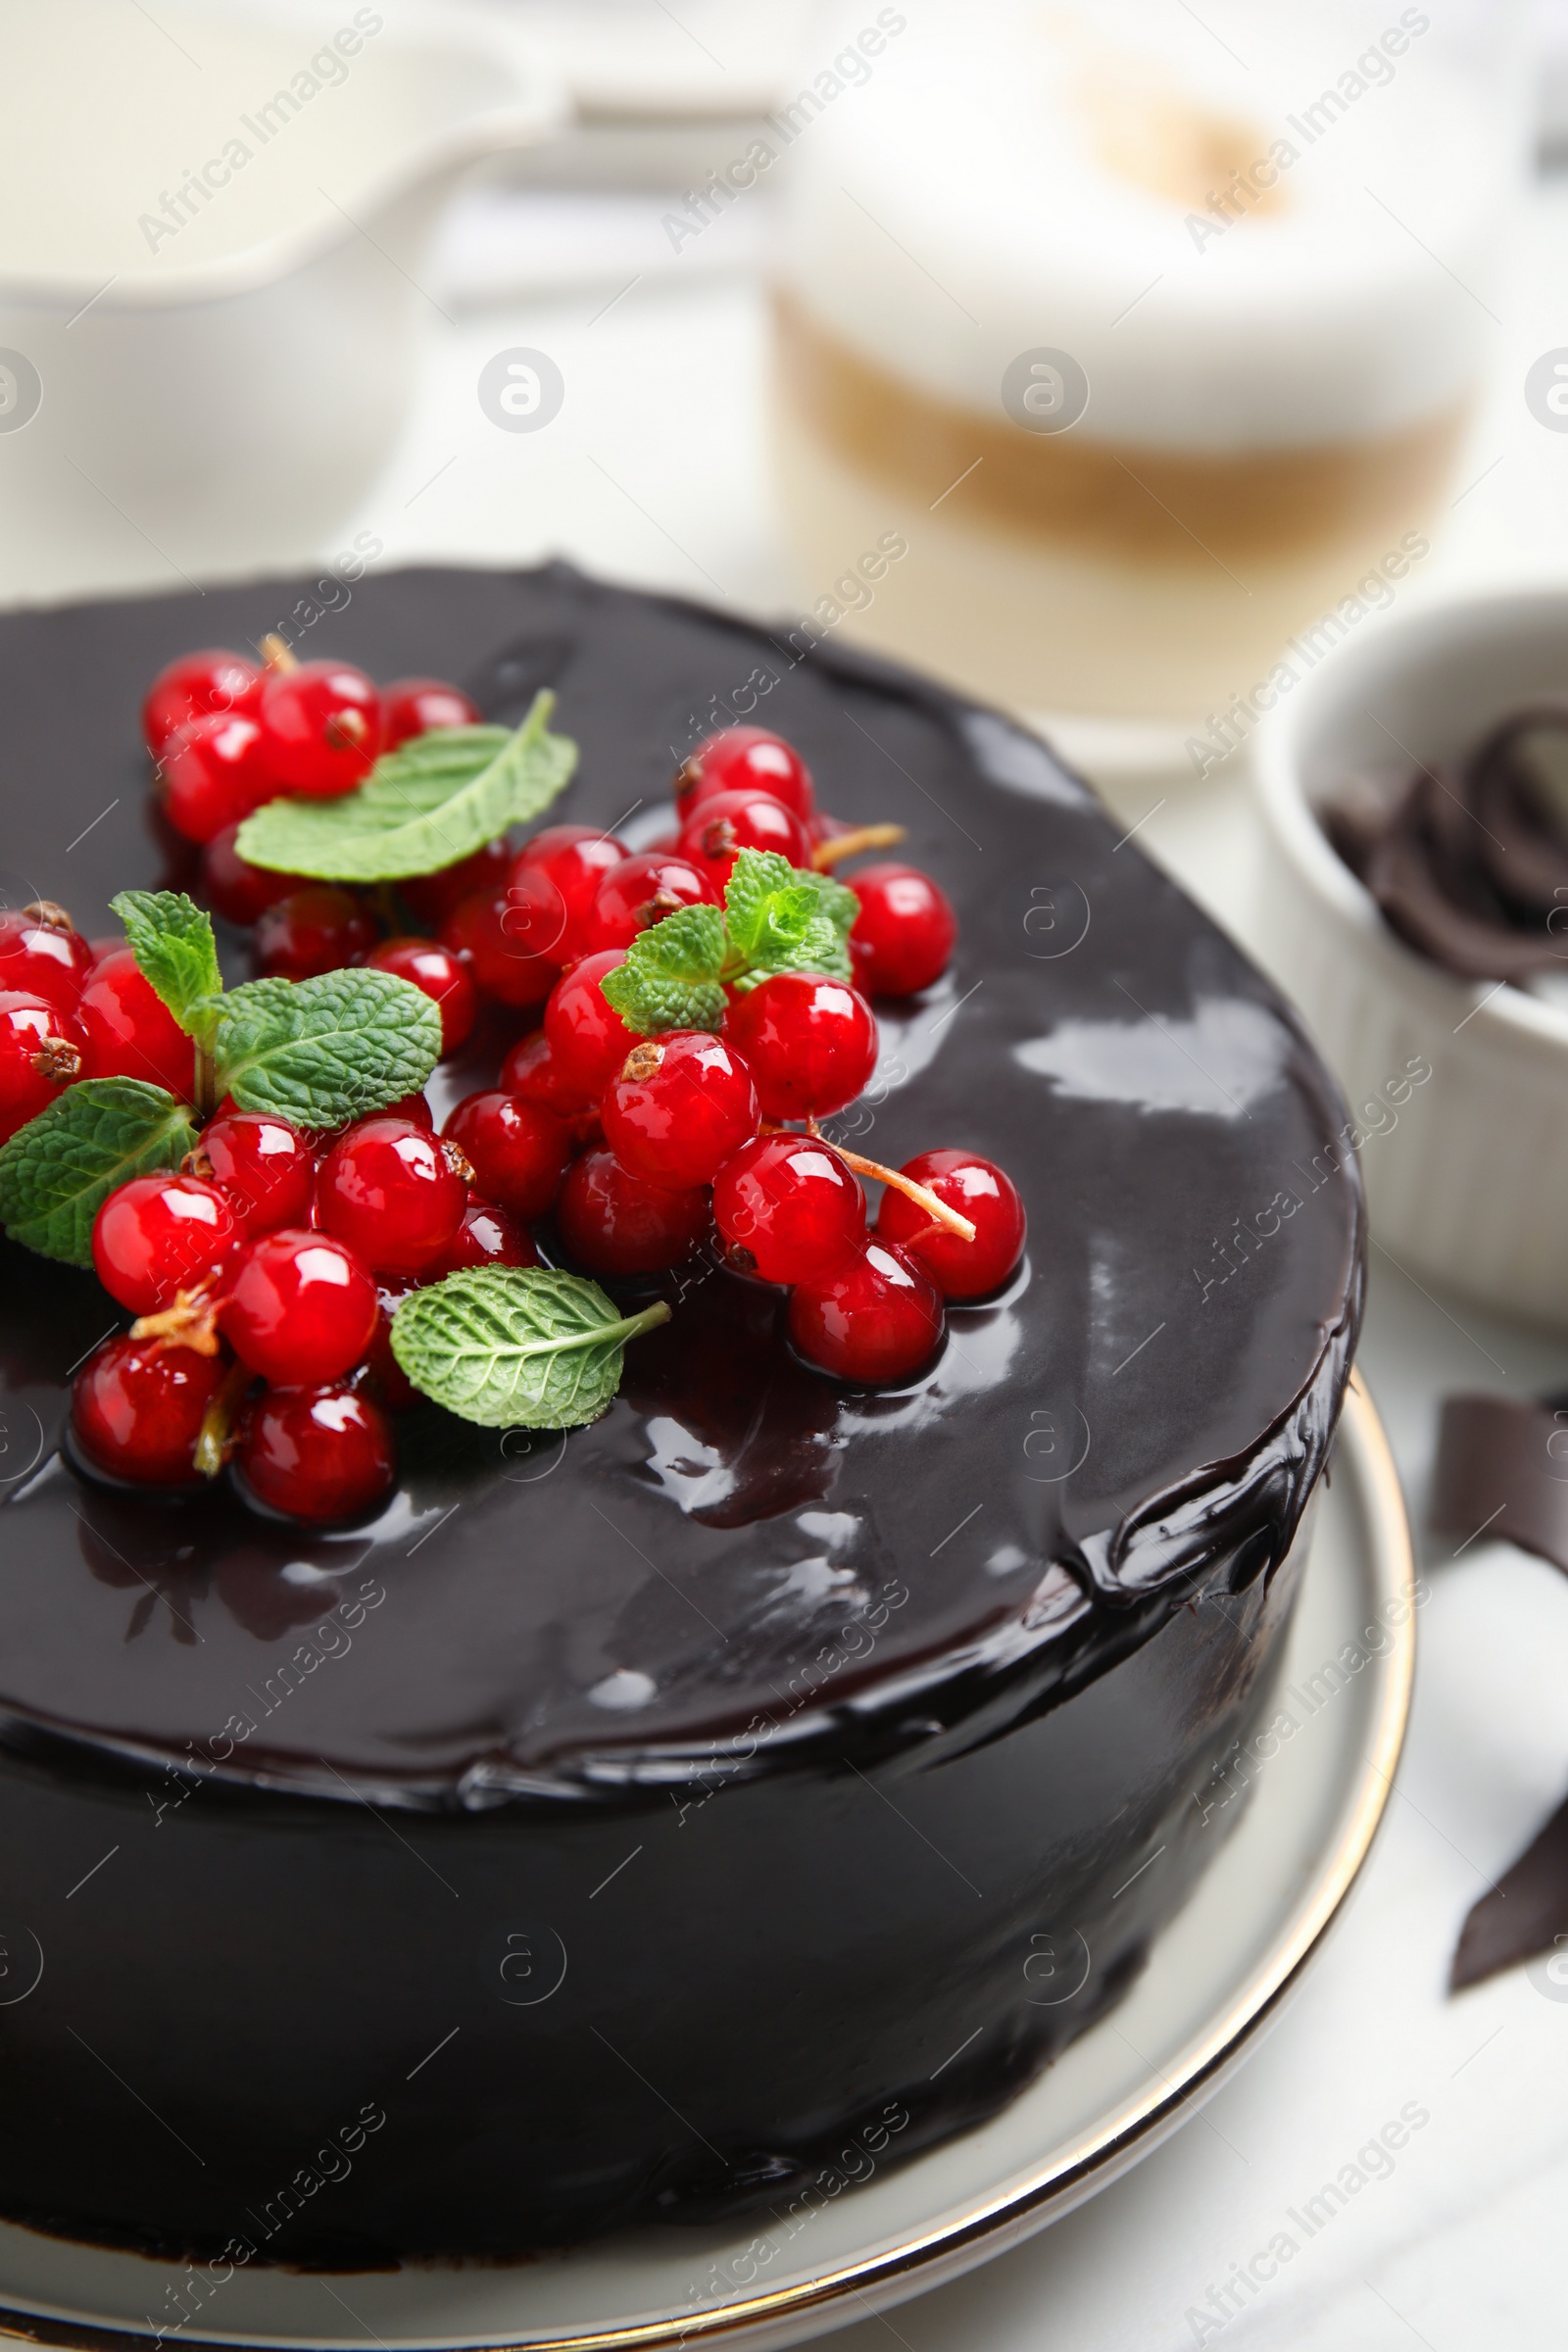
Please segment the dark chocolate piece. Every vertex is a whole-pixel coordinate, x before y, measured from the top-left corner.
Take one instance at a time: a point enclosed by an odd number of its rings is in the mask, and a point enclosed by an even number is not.
[[[1451,1964],[1449,1989],[1454,1992],[1536,1957],[1559,1942],[1568,1942],[1568,1803],[1566,1799],[1494,1889],[1480,1898],[1467,1915]]]
[[[1568,1398],[1518,1400],[1487,1393],[1446,1398],[1443,1403],[1430,1518],[1434,1531],[1461,1538],[1460,1549],[1482,1537],[1508,1540],[1568,1572]],[[1479,1899],[1467,1916],[1451,1963],[1450,1991],[1548,1951],[1558,1936],[1568,1937],[1568,1806],[1566,1801],[1496,1886]]]
[[[1446,1398],[1443,1402],[1430,1516],[1433,1529],[1469,1544],[1483,1534],[1516,1543],[1568,1572],[1568,1405],[1554,1400],[1519,1400],[1486,1393]]]

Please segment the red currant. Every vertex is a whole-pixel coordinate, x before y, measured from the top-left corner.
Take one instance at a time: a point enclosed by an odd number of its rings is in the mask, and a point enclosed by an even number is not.
[[[607,1142],[627,1171],[649,1183],[679,1190],[711,1183],[721,1165],[758,1132],[758,1097],[747,1062],[721,1039],[701,1031],[674,1031],[638,1042],[605,1092],[602,1112]]]
[[[483,1195],[525,1223],[544,1214],[554,1201],[568,1160],[567,1131],[554,1113],[536,1103],[495,1090],[472,1094],[455,1107],[444,1128],[445,1137],[457,1146],[473,1169],[473,1181]]]
[[[219,1354],[204,1355],[189,1348],[118,1337],[99,1347],[77,1376],[72,1397],[72,1432],[89,1462],[116,1478],[165,1487],[200,1485],[192,1454],[204,1416],[226,1376],[226,1366]]]
[[[464,900],[475,894],[495,895],[504,887],[515,858],[508,840],[499,837],[451,866],[425,875],[406,877],[397,884],[398,893],[419,921],[438,928]]]
[[[408,1120],[420,1127],[429,1135],[436,1131],[434,1115],[424,1092],[404,1096],[381,1107],[375,1115]]]
[[[187,1163],[188,1171],[218,1185],[228,1200],[243,1232],[252,1237],[285,1226],[303,1226],[311,1211],[317,1155],[314,1146],[292,1126],[271,1115],[235,1109],[212,1118]]]
[[[235,1466],[247,1494],[271,1512],[318,1524],[356,1518],[389,1494],[395,1479],[395,1445],[387,1416],[372,1397],[338,1385],[269,1392],[251,1406],[242,1421]]]
[[[710,1206],[706,1189],[669,1190],[652,1185],[626,1171],[612,1152],[602,1149],[586,1152],[571,1165],[557,1203],[556,1224],[568,1254],[591,1271],[617,1277],[660,1272],[679,1262],[707,1235]]]
[[[251,709],[262,674],[256,664],[245,657],[225,649],[206,649],[181,656],[162,669],[154,679],[142,704],[142,727],[149,750],[156,760],[175,728],[200,715]]]
[[[565,906],[559,890],[547,874],[514,863],[505,890],[499,894],[476,893],[462,901],[441,926],[442,944],[466,960],[480,991],[513,1008],[530,1006],[543,1002],[559,976],[566,928]]]
[[[415,937],[402,937],[385,942],[366,958],[369,966],[408,980],[438,1005],[441,1015],[443,1056],[456,1053],[470,1035],[477,1012],[477,997],[467,969],[451,951],[430,940]]]
[[[165,1173],[132,1178],[107,1197],[95,1217],[91,1243],[94,1265],[105,1288],[120,1304],[141,1317],[171,1306],[178,1291],[195,1288],[203,1276],[218,1267],[240,1237],[241,1228],[231,1203],[216,1184],[188,1174]]]
[[[641,932],[683,906],[711,902],[707,877],[686,858],[646,853],[626,858],[602,877],[587,924],[587,944],[591,950],[627,949]]]
[[[860,1093],[875,1067],[878,1046],[877,1022],[858,990],[839,979],[784,971],[734,1000],[725,1027],[752,1069],[762,1116],[771,1120],[796,1120],[823,1116],[844,1106]]]
[[[194,1082],[194,1050],[191,1039],[178,1025],[140,971],[129,948],[122,948],[96,963],[80,999],[78,1016],[86,1045],[86,1074],[91,1077],[125,1076],[162,1086],[185,1101],[192,1100]]]
[[[588,1113],[597,1121],[597,1111],[593,1095],[565,1079],[542,1028],[523,1038],[512,1048],[502,1065],[499,1086],[503,1092],[536,1102],[575,1128]]]
[[[809,866],[810,845],[802,820],[786,806],[763,791],[724,791],[697,805],[684,823],[680,837],[680,853],[706,878],[712,898],[720,899],[739,852],[743,847],[782,855],[794,868]]]
[[[906,996],[928,987],[946,969],[956,937],[957,919],[945,894],[930,877],[910,867],[888,863],[868,866],[845,878],[861,903],[849,943],[858,984],[870,995]]]
[[[976,1225],[973,1243],[935,1223],[918,1204],[891,1187],[885,1192],[876,1220],[877,1233],[916,1258],[951,1300],[980,1298],[1003,1284],[1021,1258],[1026,1235],[1026,1214],[1016,1187],[999,1166],[975,1153],[948,1148],[922,1152],[906,1162],[900,1172],[922,1185]]]
[[[12,990],[0,992],[0,1144],[34,1117],[82,1072],[85,1036],[76,1020],[36,994]]]
[[[507,1211],[470,1192],[462,1221],[451,1245],[429,1271],[428,1279],[435,1280],[462,1269],[488,1266],[531,1267],[541,1262],[530,1236]]]
[[[213,912],[238,927],[249,928],[271,905],[308,885],[305,877],[277,872],[249,863],[237,853],[238,822],[226,825],[204,845],[201,866],[201,892]]]
[[[566,925],[561,952],[561,960],[600,944],[589,937],[590,919],[596,893],[604,877],[627,858],[626,847],[613,837],[586,826],[563,824],[545,829],[526,842],[515,863],[546,873],[561,893],[565,909]]]
[[[375,1331],[378,1309],[375,1283],[354,1252],[329,1235],[297,1228],[285,1228],[266,1234],[243,1250],[226,1281],[219,1324],[240,1358],[270,1382],[278,1385],[314,1387],[338,1379],[362,1359]]]
[[[155,782],[169,822],[186,839],[204,845],[227,827],[240,822],[278,789],[262,759],[263,732],[255,717],[235,711],[197,716],[174,730],[162,747]]]
[[[788,1310],[788,1330],[794,1345],[810,1362],[843,1379],[862,1383],[890,1382],[907,1377],[929,1361],[944,1333],[942,1297],[926,1272],[910,1255],[887,1243],[871,1240],[830,1275],[794,1287]]]
[[[259,712],[263,738],[261,756],[282,791],[309,797],[335,798],[364,782],[381,748],[381,710],[375,687],[362,671],[341,662],[318,661],[268,673],[262,690]]]
[[[364,961],[379,938],[379,926],[354,893],[334,884],[310,883],[270,905],[256,920],[255,958],[259,974],[298,981]]]
[[[395,1413],[411,1410],[421,1400],[392,1351],[390,1338],[392,1319],[401,1301],[423,1285],[413,1278],[385,1276],[378,1278],[376,1325],[365,1356],[364,1373],[388,1410]]]
[[[781,802],[804,822],[813,814],[814,795],[810,774],[797,752],[782,738],[759,727],[739,726],[720,731],[698,747],[683,765],[676,778],[677,803],[683,817],[704,801],[719,794],[737,790],[761,790]]]
[[[381,689],[382,750],[390,750],[409,739],[436,729],[480,724],[482,715],[469,698],[454,685],[432,678],[413,676],[397,679]]]
[[[317,1180],[317,1213],[319,1226],[347,1244],[376,1273],[420,1273],[449,1247],[461,1222],[466,1198],[466,1179],[443,1145],[414,1122],[380,1113],[348,1129],[323,1158]]]
[[[798,1135],[773,1135],[750,1141],[718,1172],[713,1185],[713,1214],[726,1247],[726,1260],[736,1269],[778,1284],[808,1281],[830,1274],[865,1241],[864,1198],[856,1177],[823,1142]]]
[[[601,983],[606,975],[625,960],[622,951],[604,951],[583,957],[557,982],[544,1008],[544,1030],[561,1082],[596,1102],[608,1082],[639,1040],[604,998]]]
[[[0,913],[0,991],[22,991],[70,1012],[74,1011],[92,967],[93,956],[89,943],[74,931],[64,909],[50,902],[35,902],[19,912]]]

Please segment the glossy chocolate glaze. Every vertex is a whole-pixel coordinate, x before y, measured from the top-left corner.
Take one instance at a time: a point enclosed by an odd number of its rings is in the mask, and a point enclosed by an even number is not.
[[[1193,1793],[1262,1704],[1291,1588],[1285,1557],[1336,1419],[1360,1303],[1361,1200],[1329,1147],[1344,1117],[1332,1083],[1269,987],[1031,738],[897,670],[551,569],[523,575],[416,570],[362,582],[314,635],[377,673],[451,673],[504,719],[550,682],[583,763],[556,813],[652,837],[673,764],[715,720],[757,714],[801,744],[827,807],[855,822],[896,816],[960,914],[954,970],[925,1000],[883,1010],[883,1078],[844,1130],[880,1158],[961,1142],[1006,1165],[1030,1211],[1030,1259],[999,1300],[957,1311],[935,1367],[898,1392],[849,1393],[789,1355],[773,1296],[701,1263],[674,1281],[675,1319],[630,1350],[622,1394],[602,1423],[561,1441],[472,1432],[432,1411],[403,1423],[400,1492],[374,1524],[322,1539],[265,1524],[220,1492],[173,1506],[88,1486],[56,1454],[71,1369],[116,1318],[96,1283],[4,1247],[5,1507],[0,1523],[0,1869],[19,1951],[34,1936],[49,1963],[37,1988],[0,2011],[16,2129],[0,2153],[0,2210],[87,2236],[214,2248],[238,2231],[277,2259],[344,2262],[448,2249],[512,2253],[633,2218],[775,2199],[893,2101],[898,2155],[992,2110],[1122,1986],[1220,1834]],[[133,716],[147,675],[192,643],[255,640],[304,594],[275,585],[0,620],[10,900],[52,895],[96,932],[115,889],[180,878],[148,819]],[[368,2100],[388,2115],[352,2169],[270,2234],[241,2221]],[[1085,1939],[1082,1985],[1047,2002],[1026,1971],[1041,1936]],[[448,1091],[478,1083],[487,1041]]]

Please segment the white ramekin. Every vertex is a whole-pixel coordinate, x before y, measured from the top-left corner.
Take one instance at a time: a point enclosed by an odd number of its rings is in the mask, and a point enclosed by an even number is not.
[[[1355,769],[1460,756],[1496,720],[1539,694],[1568,691],[1568,587],[1490,591],[1415,611],[1331,652],[1281,702],[1257,732],[1255,772],[1265,845],[1253,932],[1256,952],[1298,1004],[1346,1090],[1354,1121],[1344,1142],[1358,1154],[1368,1191],[1373,1238],[1396,1262],[1496,1307],[1538,1320],[1568,1324],[1568,1013],[1513,987],[1459,980],[1405,946],[1327,840],[1314,811]]]

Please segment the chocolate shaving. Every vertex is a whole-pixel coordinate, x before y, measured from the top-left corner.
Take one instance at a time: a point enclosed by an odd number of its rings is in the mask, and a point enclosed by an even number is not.
[[[1459,1551],[1483,1535],[1507,1539],[1568,1572],[1568,1398],[1516,1401],[1490,1394],[1446,1398],[1442,1412],[1431,1517],[1435,1532],[1460,1537]],[[1497,1885],[1475,1903],[1465,1920],[1450,1967],[1449,1989],[1453,1992],[1550,1950],[1559,1936],[1568,1936],[1568,1804],[1567,1799]]]
[[[1434,1531],[1456,1538],[1461,1551],[1482,1535],[1510,1541],[1568,1572],[1568,1399],[1514,1400],[1492,1395],[1450,1396],[1443,1404],[1430,1519]]]
[[[1423,766],[1392,785],[1366,776],[1348,779],[1323,812],[1324,829],[1339,855],[1366,886],[1392,928],[1417,951],[1463,979],[1524,982],[1542,973],[1568,969],[1568,806],[1560,810],[1529,754],[1543,737],[1561,737],[1568,756],[1567,700],[1543,700],[1520,709],[1495,726],[1456,767]]]
[[[1456,1991],[1551,1949],[1559,1937],[1568,1937],[1568,1802],[1567,1798],[1494,1889],[1479,1899],[1467,1915],[1451,1964],[1448,1989]]]

